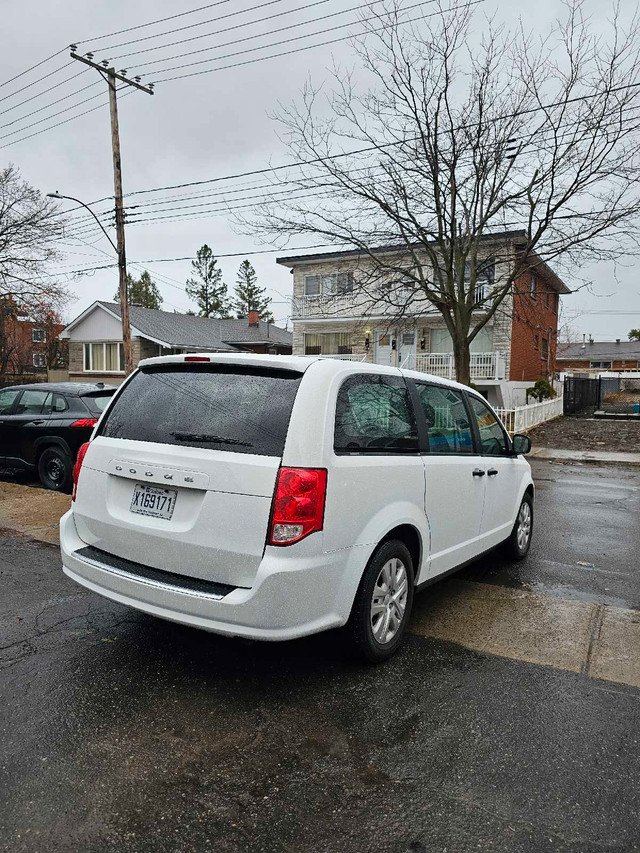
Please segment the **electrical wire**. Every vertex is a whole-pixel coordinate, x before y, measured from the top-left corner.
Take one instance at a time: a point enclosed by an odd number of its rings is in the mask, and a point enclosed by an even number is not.
[[[119,31],[91,38],[76,41],[75,44],[85,44],[89,42],[93,42],[140,29],[162,23],[192,14],[230,2],[230,0],[218,0],[216,2],[194,9],[156,20],[124,29]]]
[[[283,2],[283,0],[266,0],[268,1],[240,10],[239,10],[201,22],[170,30],[165,32],[147,36],[113,45],[109,45],[99,50],[103,51],[108,51],[129,45],[146,41],[166,35],[169,35],[173,33],[180,32],[210,23],[241,15]]]
[[[315,0],[315,1],[298,7],[238,24],[195,36],[156,46],[120,55],[113,59],[118,60],[151,52],[209,37],[232,31],[298,12],[320,5],[325,4],[331,0]],[[138,68],[153,64],[203,52],[203,51],[215,49],[216,46],[167,57],[140,65],[136,64],[135,67]],[[260,33],[248,38],[255,38],[270,34],[271,33]],[[333,15],[343,14],[350,10],[344,10],[344,12],[333,13]],[[304,25],[303,24],[290,25],[290,29],[291,27]],[[322,20],[322,17],[311,21]],[[374,0],[374,2],[382,2],[382,0]],[[278,32],[282,30],[276,30],[272,32]],[[434,2],[434,0],[429,0],[429,2]],[[288,26],[282,29],[288,29]]]
[[[21,133],[36,126],[66,113],[81,106],[104,96],[104,92],[102,91],[79,102],[50,115],[40,119],[30,124],[13,131],[0,137],[0,141]]]
[[[358,34],[351,34],[333,39],[253,59],[218,67],[156,80],[156,83],[170,82],[179,79],[187,78],[229,69],[290,55],[304,51],[337,43],[366,35],[372,32],[378,32],[396,25],[393,21],[377,29],[370,29]],[[253,48],[229,54],[210,61],[215,61],[275,46],[319,34],[321,32],[327,32],[331,29],[341,29],[345,26],[351,26],[353,22],[311,34],[277,42],[257,48]],[[401,21],[399,25],[404,25],[440,14],[440,11]],[[463,6],[472,6],[481,4],[486,0],[472,0],[470,2],[451,7],[443,11],[448,12],[455,11]],[[159,69],[160,73],[175,69]],[[424,2],[431,2],[431,0],[424,0]],[[194,64],[201,64],[202,61]],[[187,66],[177,66],[177,68]]]
[[[0,83],[0,88],[1,88],[16,80],[44,64],[48,61],[63,53],[67,50],[67,46],[54,53],[27,69],[23,71],[11,78],[7,80]]]
[[[0,98],[0,103],[14,96],[36,84],[58,73],[66,68],[71,66],[74,63],[68,62],[62,66],[30,83],[11,93]],[[53,86],[52,88],[57,88],[57,86]],[[78,76],[79,72],[74,76]],[[50,90],[44,90],[49,92]]]
[[[66,100],[82,92],[99,84],[100,81],[94,81],[94,82],[61,98],[20,117],[4,125],[0,125],[0,128],[5,128],[13,125],[40,112]],[[13,108],[2,112],[0,114],[1,115]]]
[[[193,62],[175,66],[164,67],[158,70],[162,73],[178,70],[225,59],[298,41],[326,33],[344,29],[346,27],[362,23],[362,20],[354,20],[346,23],[281,40],[273,42],[269,44],[245,49],[213,58],[204,59]],[[254,35],[220,44],[203,50],[212,50],[247,41],[285,31],[326,19],[335,17],[344,13],[333,13],[309,21],[291,25],[264,33],[259,33]],[[423,0],[410,6],[404,7],[401,11],[405,12],[433,2],[435,0]],[[154,62],[134,66],[136,70],[151,64],[155,64],[165,61],[169,61],[171,57]],[[179,56],[189,56],[203,51],[193,51]],[[399,21],[399,24],[409,23],[412,21]],[[387,25],[394,26],[395,22]],[[477,0],[478,3],[484,0]],[[410,19],[414,21],[419,19]]]
[[[103,107],[106,104],[99,104],[97,106],[48,127],[35,132],[17,140],[14,140],[0,147],[2,149],[34,137],[55,128],[88,114]],[[130,89],[129,91],[124,93],[119,99],[121,100],[136,91],[135,89]]]

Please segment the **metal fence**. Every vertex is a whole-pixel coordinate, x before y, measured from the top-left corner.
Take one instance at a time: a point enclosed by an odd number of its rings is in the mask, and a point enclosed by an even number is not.
[[[564,407],[563,395],[556,398],[529,405],[521,406],[510,409],[496,408],[497,413],[510,434],[518,433],[531,428],[541,423],[562,415]]]
[[[600,401],[600,380],[597,378],[566,377],[564,381],[564,414],[573,414],[591,408],[598,408]]]

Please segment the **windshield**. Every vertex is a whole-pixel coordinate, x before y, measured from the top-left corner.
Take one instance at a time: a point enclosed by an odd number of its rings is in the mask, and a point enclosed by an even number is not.
[[[194,446],[233,452],[275,456],[282,455],[294,399],[302,374],[296,372],[231,365],[192,366],[174,365],[161,365],[141,369],[123,389],[101,428],[100,433],[107,437],[184,446]]]

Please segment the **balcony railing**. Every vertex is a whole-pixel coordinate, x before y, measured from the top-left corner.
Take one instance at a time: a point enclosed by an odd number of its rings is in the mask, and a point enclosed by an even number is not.
[[[353,292],[339,295],[325,295],[294,297],[292,301],[292,316],[295,318],[348,316],[353,313],[355,301]]]
[[[429,353],[406,357],[400,366],[408,369],[412,369],[449,379],[455,379],[455,365],[453,353]],[[470,357],[470,377],[472,381],[479,380],[500,380],[505,379],[505,358],[502,352],[491,352],[489,353],[472,353]]]

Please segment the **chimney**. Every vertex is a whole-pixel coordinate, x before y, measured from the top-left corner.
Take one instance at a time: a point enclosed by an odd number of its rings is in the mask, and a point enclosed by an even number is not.
[[[620,339],[616,339],[616,344],[620,344],[621,340]]]
[[[259,316],[259,312],[255,310],[250,310],[248,313],[248,326],[259,326],[259,322],[260,318]]]

